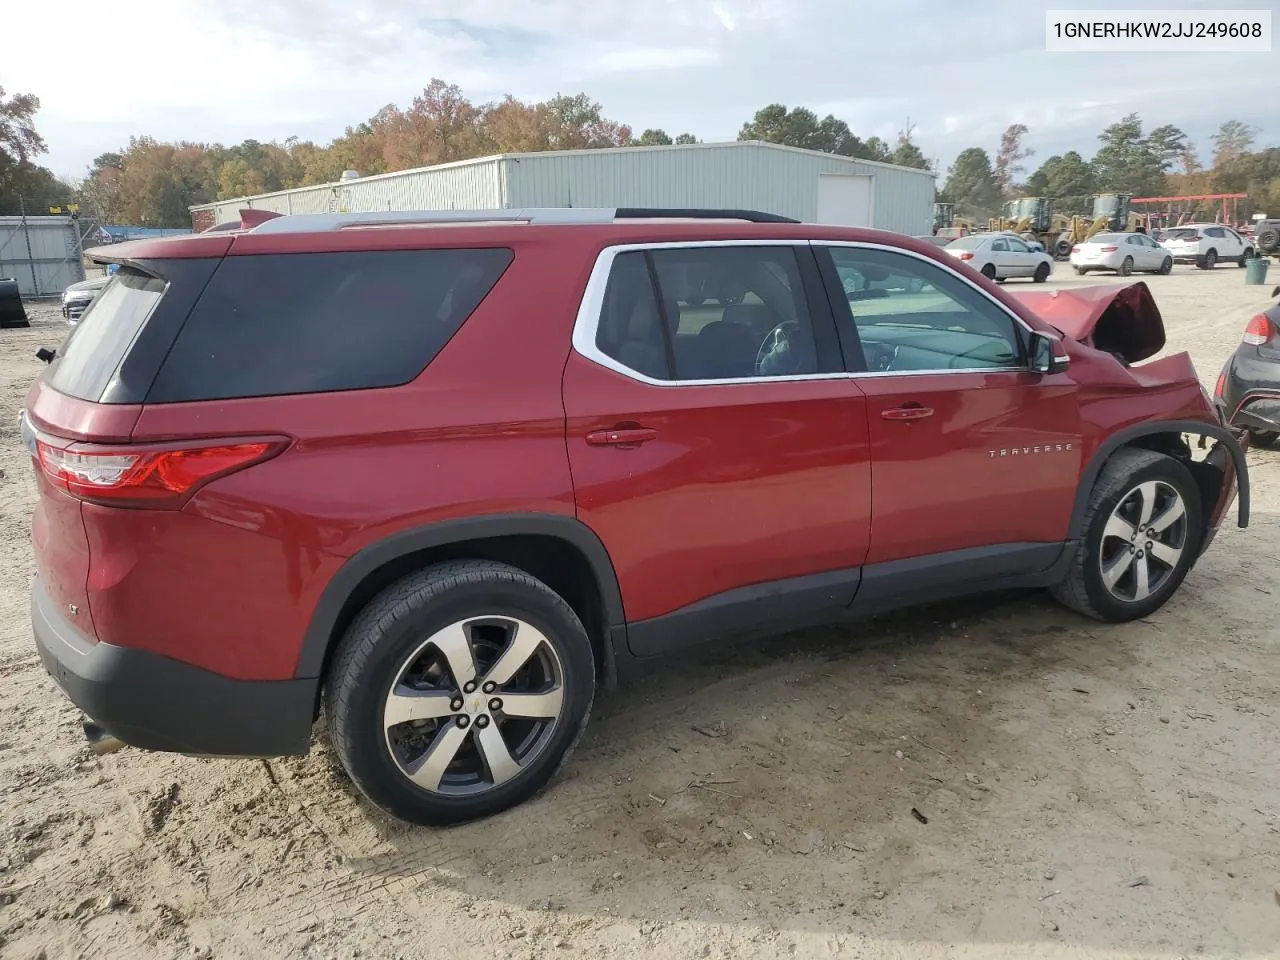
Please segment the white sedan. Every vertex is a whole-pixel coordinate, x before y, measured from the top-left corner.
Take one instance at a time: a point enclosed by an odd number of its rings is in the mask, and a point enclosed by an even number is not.
[[[1038,282],[1045,282],[1053,273],[1053,260],[1046,252],[1034,250],[1016,235],[1003,234],[978,234],[956,239],[943,248],[945,252],[978,270],[989,278],[1001,281],[1013,277],[1026,277]]]
[[[1146,235],[1138,233],[1099,233],[1088,241],[1072,246],[1069,261],[1077,274],[1082,275],[1094,270],[1114,271],[1121,276],[1127,276],[1136,271],[1166,274],[1171,272],[1174,262],[1171,253]]]

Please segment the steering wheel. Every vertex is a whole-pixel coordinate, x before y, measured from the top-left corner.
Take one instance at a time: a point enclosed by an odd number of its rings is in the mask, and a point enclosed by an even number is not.
[[[800,327],[799,322],[788,320],[775,325],[764,338],[758,350],[755,365],[756,375],[775,376],[795,374],[804,371],[808,357],[803,356],[798,344],[803,342],[803,338],[799,337]]]

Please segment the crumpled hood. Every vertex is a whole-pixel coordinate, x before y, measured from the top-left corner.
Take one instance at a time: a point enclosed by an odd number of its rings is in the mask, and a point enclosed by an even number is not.
[[[1122,285],[1098,285],[1057,291],[1013,290],[1007,291],[1067,337],[1120,357],[1128,364],[1136,363],[1155,355],[1164,347],[1166,340],[1161,314],[1146,283],[1140,281]]]

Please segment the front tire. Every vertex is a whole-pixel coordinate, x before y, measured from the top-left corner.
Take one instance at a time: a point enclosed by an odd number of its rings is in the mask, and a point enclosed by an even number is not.
[[[1243,268],[1247,267],[1247,260],[1254,258],[1254,252],[1252,248],[1249,248],[1244,251],[1238,260],[1238,267]]]
[[[1148,450],[1127,447],[1116,452],[1105,464],[1091,493],[1085,516],[1085,533],[1066,579],[1050,589],[1056,599],[1071,609],[1104,622],[1126,622],[1150,615],[1172,596],[1196,559],[1202,534],[1200,493],[1189,470],[1177,459]]]
[[[1049,264],[1042,262],[1037,266],[1033,276],[1033,281],[1037,283],[1043,283],[1047,281],[1050,275],[1051,271]]]
[[[1170,275],[1173,269],[1174,263],[1171,257],[1166,257],[1158,271],[1160,275]]]
[[[423,825],[447,825],[488,816],[522,803],[540,791],[564,765],[585,728],[594,696],[595,668],[591,643],[578,616],[556,592],[520,569],[491,561],[450,561],[413,573],[384,590],[363,609],[342,638],[327,680],[325,705],[335,750],[354,783],[371,802],[399,819]]]
[[[1116,273],[1120,276],[1126,277],[1131,275],[1133,270],[1133,261],[1132,257],[1125,257]]]

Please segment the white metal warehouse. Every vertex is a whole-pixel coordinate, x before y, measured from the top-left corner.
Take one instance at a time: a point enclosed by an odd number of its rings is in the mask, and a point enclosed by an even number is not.
[[[499,155],[224,201],[191,208],[195,230],[238,219],[240,209],[248,207],[289,214],[306,213],[547,207],[630,207],[752,209],[812,222],[875,227],[913,235],[931,233],[935,178],[932,172],[754,141],[728,143],[600,149]]]

